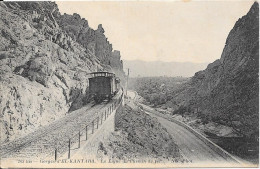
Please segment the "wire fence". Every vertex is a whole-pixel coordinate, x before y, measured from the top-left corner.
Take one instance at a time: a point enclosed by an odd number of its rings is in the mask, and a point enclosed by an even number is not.
[[[95,118],[89,123],[84,124],[84,127],[79,128],[78,133],[69,138],[68,139],[67,143],[60,145],[57,143],[54,149],[54,157],[55,161],[61,156],[64,154],[64,147],[67,147],[67,158],[70,159],[71,155],[71,150],[73,150],[72,147],[77,145],[76,149],[77,148],[80,148],[81,144],[82,139],[83,140],[87,141],[95,132],[95,131],[99,129],[100,127],[108,118],[112,113],[113,111],[118,109],[122,104],[123,92],[119,99],[114,102],[107,108],[97,113],[99,115]]]

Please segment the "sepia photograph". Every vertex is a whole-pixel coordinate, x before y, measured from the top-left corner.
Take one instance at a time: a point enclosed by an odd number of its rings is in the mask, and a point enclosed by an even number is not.
[[[110,0],[100,1],[83,0],[79,1],[0,1],[0,168],[7,168],[195,168],[259,168],[259,1],[249,0],[136,0],[128,1]]]

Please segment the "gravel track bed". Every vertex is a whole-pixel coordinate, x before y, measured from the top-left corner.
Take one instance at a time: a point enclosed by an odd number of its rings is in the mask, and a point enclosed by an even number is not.
[[[81,136],[85,135],[85,130],[84,129],[88,124],[88,132],[91,132],[92,128],[92,121],[96,119],[98,116],[101,117],[101,114],[108,110],[109,106],[115,101],[112,101],[108,103],[104,103],[100,105],[96,105],[92,107],[90,105],[77,110],[54,122],[47,126],[45,126],[32,133],[31,133],[24,137],[5,144],[1,145],[0,149],[1,153],[1,158],[39,158],[54,157],[54,152],[56,147],[58,152],[58,157],[65,153],[68,149],[69,138],[71,138],[71,143],[72,145],[78,142],[78,134],[81,129]],[[95,121],[94,125],[97,126],[97,122]]]

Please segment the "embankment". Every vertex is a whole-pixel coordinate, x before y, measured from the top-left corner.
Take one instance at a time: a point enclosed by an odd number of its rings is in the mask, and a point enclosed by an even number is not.
[[[219,154],[227,159],[229,159],[233,162],[237,163],[241,163],[240,160],[239,160],[230,154],[214,143],[198,132],[186,124],[182,122],[175,119],[169,115],[159,113],[153,110],[146,107],[145,105],[141,104],[140,103],[141,108],[156,115],[166,119],[175,123],[183,127],[189,131],[201,140],[208,146],[213,150]]]
[[[124,107],[122,111],[118,111],[115,115],[115,132],[112,133],[107,140],[100,141],[99,146],[98,156],[102,158],[108,157],[114,159],[123,160],[148,159],[156,159],[165,160],[180,159],[182,158],[180,154],[177,146],[174,142],[171,136],[164,127],[163,128],[156,118],[153,118],[142,111],[133,104],[129,104],[127,103]]]

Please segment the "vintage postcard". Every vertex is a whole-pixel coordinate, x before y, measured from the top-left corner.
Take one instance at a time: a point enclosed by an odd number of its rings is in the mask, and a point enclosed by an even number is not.
[[[182,0],[156,1],[139,1],[0,1],[0,141],[0,168],[135,168],[216,167],[259,167],[259,2],[250,0],[241,1],[231,0],[212,1]]]

